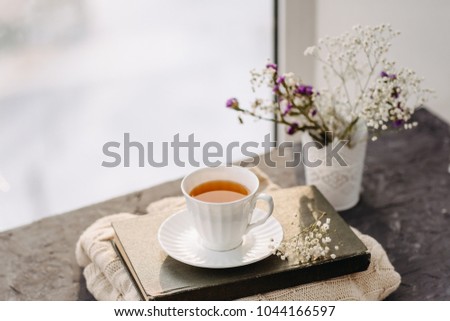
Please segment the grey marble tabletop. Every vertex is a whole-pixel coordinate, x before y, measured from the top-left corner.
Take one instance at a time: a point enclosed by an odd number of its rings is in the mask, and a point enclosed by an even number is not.
[[[384,247],[391,261],[402,277],[401,286],[387,299],[398,300],[450,300],[450,173],[450,132],[447,124],[423,108],[414,115],[420,124],[416,129],[399,133],[387,133],[375,142],[369,142],[363,180],[363,192],[360,202],[353,209],[340,213],[348,223],[377,239]],[[57,216],[50,217],[28,225],[0,233],[0,300],[93,300],[86,288],[81,269],[76,262],[74,252],[76,242],[82,231],[100,217],[120,212],[143,214],[147,205],[151,202],[169,196],[180,195],[179,180],[177,180]],[[276,183],[283,187],[304,184],[304,175],[302,167],[288,168],[281,166],[270,168],[264,165],[259,165]]]

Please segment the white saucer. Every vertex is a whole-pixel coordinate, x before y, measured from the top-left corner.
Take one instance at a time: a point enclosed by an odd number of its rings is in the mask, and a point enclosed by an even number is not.
[[[205,268],[229,268],[247,265],[261,260],[271,255],[272,253],[271,245],[277,247],[283,239],[283,231],[279,222],[272,216],[262,225],[252,229],[244,236],[242,245],[235,249],[229,251],[219,252],[210,250],[202,246],[200,238],[194,227],[187,210],[183,210],[174,214],[163,222],[158,232],[158,239],[162,247],[167,254],[173,258],[188,265]],[[253,220],[263,217],[264,213],[260,209],[255,209]]]

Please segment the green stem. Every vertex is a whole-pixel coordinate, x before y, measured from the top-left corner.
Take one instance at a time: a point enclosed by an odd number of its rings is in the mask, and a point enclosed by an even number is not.
[[[280,115],[280,120],[276,115],[275,118],[270,118],[264,117],[253,112],[244,109],[238,108],[234,109],[238,111],[256,118],[261,120],[270,121],[275,123],[282,124],[290,126],[293,124],[287,121]],[[316,125],[311,126],[305,125],[303,126],[299,126],[298,129],[300,131],[319,129]]]
[[[359,117],[356,117],[345,130],[342,135],[341,139],[346,139],[346,137],[351,131],[354,126],[355,126],[359,119]]]

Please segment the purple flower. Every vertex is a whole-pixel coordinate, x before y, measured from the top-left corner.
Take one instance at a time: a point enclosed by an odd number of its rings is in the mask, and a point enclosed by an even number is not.
[[[313,108],[315,109],[312,109],[311,114],[313,117],[317,114],[317,109]]]
[[[273,88],[273,92],[275,93],[279,92],[279,85],[275,85]]]
[[[403,125],[404,123],[404,121],[402,120],[395,120],[394,122],[394,126],[397,127],[399,127]]]
[[[288,114],[291,110],[293,106],[291,103],[288,103],[285,110],[284,109],[283,116],[284,116]]]
[[[311,96],[313,93],[313,87],[309,85],[299,85],[298,87],[297,85],[296,93],[307,96]]]
[[[226,101],[226,107],[228,108],[237,109],[239,107],[239,103],[237,99],[235,98],[231,98]]]
[[[287,132],[289,135],[293,135],[298,129],[299,126],[298,123],[295,122],[291,124],[288,129]]]
[[[269,68],[274,70],[277,71],[277,65],[273,63],[268,63],[266,66],[267,69],[269,69]]]
[[[276,80],[276,84],[278,84],[278,85],[284,82],[285,80],[285,76],[281,76],[277,78],[279,79]]]
[[[380,74],[381,77],[386,78],[390,78],[388,79],[393,80],[397,79],[397,78],[396,74],[388,74],[388,73],[384,71],[383,70]]]

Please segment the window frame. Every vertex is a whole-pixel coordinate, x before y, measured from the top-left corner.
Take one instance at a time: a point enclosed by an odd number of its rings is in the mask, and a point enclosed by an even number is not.
[[[297,75],[301,75],[302,80],[308,83],[314,83],[314,75],[315,65],[308,58],[303,55],[305,49],[315,43],[316,33],[316,5],[315,0],[274,0],[275,27],[274,48],[275,46],[274,60],[278,65],[281,73],[288,72],[293,72]],[[300,140],[300,132],[292,136],[287,135],[284,126],[275,125],[275,136],[278,144],[287,140],[297,142]]]

